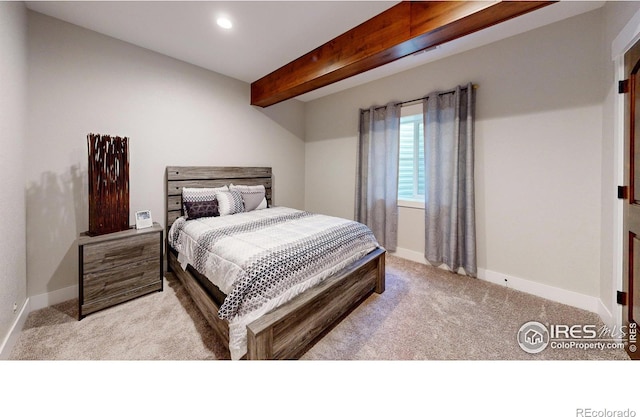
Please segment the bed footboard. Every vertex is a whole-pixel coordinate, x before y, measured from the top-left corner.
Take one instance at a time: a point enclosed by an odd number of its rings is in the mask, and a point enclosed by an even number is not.
[[[299,358],[322,336],[343,318],[372,292],[383,293],[385,285],[385,249],[377,249],[365,257],[339,273],[323,281],[320,285],[308,290],[286,304],[254,321],[247,326],[247,359],[286,359]]]

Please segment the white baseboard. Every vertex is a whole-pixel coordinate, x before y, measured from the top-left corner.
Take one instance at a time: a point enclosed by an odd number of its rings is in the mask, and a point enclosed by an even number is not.
[[[78,297],[78,286],[74,285],[69,287],[43,294],[36,295],[28,298],[24,304],[19,314],[5,339],[0,347],[0,360],[7,360],[12,349],[16,342],[19,335],[23,328],[27,318],[30,312],[51,306]]]
[[[620,318],[616,318],[600,299],[599,299],[598,305],[598,309],[597,313],[601,318],[606,326],[610,329],[620,328],[622,324],[620,319],[623,314],[617,314]]]
[[[478,278],[486,281],[505,286],[550,300],[599,314],[599,306],[601,302],[599,298],[552,286],[516,277],[493,271],[482,269],[478,269]]]
[[[31,311],[30,302],[28,298],[27,298],[20,311],[15,321],[0,347],[0,360],[7,360],[23,328],[29,313]]]
[[[78,285],[73,285],[68,287],[53,291],[48,293],[36,295],[30,297],[31,305],[31,311],[33,311],[44,308],[70,300],[78,297]]]
[[[403,248],[397,247],[395,252],[390,252],[390,254],[405,259],[419,263],[429,265],[425,258],[424,254],[419,252]]]
[[[478,268],[478,279],[505,286],[550,300],[599,314],[605,324],[615,323],[613,317],[599,298],[544,284],[485,269]],[[391,252],[391,254],[405,259],[424,264],[429,265],[422,253],[402,248],[397,248],[396,252]]]

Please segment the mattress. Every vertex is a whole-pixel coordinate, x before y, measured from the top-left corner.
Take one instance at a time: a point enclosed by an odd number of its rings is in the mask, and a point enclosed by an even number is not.
[[[374,235],[367,226],[350,220],[307,212],[285,207],[275,207],[218,217],[210,217],[188,220],[182,217],[175,221],[168,234],[168,241],[171,247],[178,252],[178,259],[183,267],[189,264],[227,295],[219,310],[219,317],[229,322],[229,348],[232,359],[238,359],[246,353],[246,325],[261,316],[286,302],[379,247]]]

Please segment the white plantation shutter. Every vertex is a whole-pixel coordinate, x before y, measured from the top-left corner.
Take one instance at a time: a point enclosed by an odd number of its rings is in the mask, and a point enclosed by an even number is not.
[[[423,118],[422,114],[403,116],[400,121],[399,163],[398,188],[398,200],[410,200],[424,201],[425,186],[424,163],[424,135]]]

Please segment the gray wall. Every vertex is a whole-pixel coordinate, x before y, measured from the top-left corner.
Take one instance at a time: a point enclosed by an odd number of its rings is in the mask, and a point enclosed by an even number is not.
[[[308,210],[352,218],[353,212],[358,109],[395,100],[415,99],[434,90],[451,88],[458,84],[477,83],[476,170],[478,268],[596,297],[600,294],[600,253],[602,185],[601,181],[604,78],[602,12],[597,10],[339,93],[306,103],[306,167],[305,206]],[[422,254],[424,243],[423,210],[400,208],[398,247],[406,252]]]
[[[272,166],[274,175],[274,200],[276,204],[300,208],[304,206],[304,147],[302,123],[303,105],[295,100],[262,112],[250,105],[250,85],[64,22],[29,11],[28,125],[26,146],[27,158],[26,176],[28,291],[29,296],[47,293],[77,284],[77,250],[75,241],[79,233],[87,230],[88,220],[87,189],[87,152],[86,135],[90,132],[130,137],[130,211],[132,224],[135,211],[149,208],[154,220],[164,224],[164,172],[167,165],[183,165]]]
[[[14,302],[18,305],[18,313],[26,301],[26,263],[25,210],[24,147],[26,136],[26,98],[27,92],[26,75],[27,51],[26,8],[22,2],[0,2],[0,80],[0,165],[3,171],[3,179],[0,186],[0,237],[0,265],[1,269],[0,278],[0,348],[17,318],[13,311]]]

